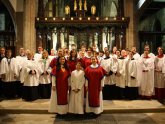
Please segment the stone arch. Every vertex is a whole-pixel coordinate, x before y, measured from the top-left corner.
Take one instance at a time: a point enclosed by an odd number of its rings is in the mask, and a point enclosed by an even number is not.
[[[16,33],[16,14],[14,9],[12,5],[9,0],[0,0],[5,6],[7,9],[13,21],[13,23],[15,31]]]

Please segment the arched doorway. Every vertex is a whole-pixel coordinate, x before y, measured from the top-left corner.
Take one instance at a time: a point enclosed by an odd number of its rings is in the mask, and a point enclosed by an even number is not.
[[[7,49],[12,49],[12,50],[15,56],[15,38],[16,40],[15,36],[16,38],[15,27],[15,23],[14,23],[15,21],[14,10],[12,6],[8,0],[0,0],[0,47],[5,47]]]
[[[163,46],[163,39],[164,33],[161,28],[161,24],[159,20],[157,19],[155,19],[155,20],[152,27],[150,31],[140,31],[139,33],[139,37],[141,40],[140,45],[140,49],[141,53],[142,53],[144,49],[144,45],[147,44],[150,46],[151,52],[154,52],[152,53],[157,54],[157,49],[159,46]]]

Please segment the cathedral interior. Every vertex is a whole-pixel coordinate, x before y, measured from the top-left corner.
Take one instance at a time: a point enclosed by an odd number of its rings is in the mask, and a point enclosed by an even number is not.
[[[80,49],[81,45],[90,46],[95,46],[101,51],[104,47],[108,47],[111,52],[114,45],[121,49],[128,49],[132,47],[132,46],[136,46],[139,53],[143,53],[143,48],[145,44],[149,44],[153,53],[156,53],[156,48],[159,46],[163,46],[165,49],[165,22],[164,20],[165,4],[164,0],[97,0],[0,0],[0,47],[11,48],[15,54],[19,51],[17,50],[22,47],[35,51],[38,46],[41,46],[50,52],[50,49],[57,49],[61,47],[66,47],[70,48],[72,44],[76,44],[78,49]]]

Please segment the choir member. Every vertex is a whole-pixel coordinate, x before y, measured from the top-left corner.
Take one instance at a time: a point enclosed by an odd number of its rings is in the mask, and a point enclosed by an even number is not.
[[[91,58],[93,54],[93,51],[91,47],[90,46],[87,50],[87,54],[83,59],[83,65],[84,69],[88,67],[90,64],[91,66]]]
[[[139,86],[137,78],[137,66],[138,68],[137,64],[137,60],[133,58],[133,52],[129,51],[127,63],[126,61],[126,87],[127,85],[125,92],[125,97],[132,100],[135,99],[139,98],[138,97],[138,88]]]
[[[69,113],[79,114],[83,114],[84,112],[84,86],[85,82],[84,71],[83,72],[81,64],[79,61],[76,65],[76,70],[72,71],[71,76],[71,89],[69,103]]]
[[[5,48],[3,47],[1,48],[0,49],[0,64],[1,62],[1,61],[5,56]],[[2,82],[1,73],[0,75],[0,102],[3,98],[1,97],[3,97],[2,90],[3,89],[2,86]],[[0,70],[1,68],[1,64],[0,65]]]
[[[38,52],[34,55],[34,59],[36,60],[41,59],[42,55],[43,49],[40,45],[38,48]]]
[[[51,90],[51,82],[50,78],[51,68],[49,65],[50,65],[51,60],[48,55],[48,53],[45,49],[42,54],[42,59],[39,60],[38,63],[41,70],[42,71],[40,76],[39,79],[39,94],[40,98],[45,99],[46,99],[50,98]]]
[[[69,58],[70,52],[68,48],[64,48],[64,55],[67,61]]]
[[[71,50],[76,50],[76,45],[75,44],[71,44]]]
[[[23,94],[22,98],[26,101],[33,101],[39,98],[38,90],[39,82],[39,77],[41,73],[41,71],[38,65],[37,61],[36,61],[33,59],[34,55],[34,53],[32,52],[28,53],[27,56],[28,60],[25,63],[25,65],[22,70],[23,72],[24,77],[23,82],[24,82],[23,87]]]
[[[126,52],[127,51],[123,50],[122,49],[120,58],[117,59],[118,65],[117,64],[118,68],[117,66],[117,71],[115,75],[116,75],[115,78],[116,85],[117,87],[116,86],[117,98],[119,99],[123,99],[125,97],[124,94],[125,87],[126,83]],[[116,52],[117,54],[117,51]]]
[[[16,60],[19,64],[18,65],[18,76],[19,76],[16,82],[17,84],[17,93],[18,97],[21,97],[22,95],[23,86],[23,82],[20,80],[24,77],[23,74],[22,69],[24,65],[26,60],[27,60],[27,56],[25,54],[25,49],[24,48],[20,48],[19,50],[19,54],[20,55],[16,56]]]
[[[156,99],[161,100],[165,99],[165,74],[163,73],[163,69],[165,65],[164,61],[165,59],[165,57],[163,53],[163,48],[159,47],[158,48],[158,54],[155,59],[155,95]]]
[[[77,54],[76,50],[71,50],[69,58],[67,62],[67,63],[69,67],[71,72],[75,70],[76,68],[76,63],[80,60],[77,58]]]
[[[3,90],[2,90],[4,97],[9,98],[15,98],[17,94],[16,93],[17,88],[16,81],[18,75],[18,71],[16,59],[12,57],[12,52],[11,50],[7,50],[6,53],[6,57],[2,59],[1,64],[0,75],[1,73],[2,79],[3,84],[2,82],[2,84]]]
[[[155,59],[155,55],[154,54],[150,52],[150,48],[149,45],[145,45],[144,47],[144,51],[148,51],[148,56],[154,60]],[[143,59],[144,55],[144,54],[142,54],[141,56]]]
[[[56,57],[55,50],[53,49],[51,49],[49,57],[51,60]]]
[[[93,113],[97,115],[103,112],[103,102],[102,93],[102,89],[104,86],[103,78],[106,73],[104,69],[100,66],[97,63],[97,58],[93,56],[92,58],[91,56],[91,62],[92,64],[85,69],[85,76],[87,80],[86,81],[87,96],[86,101],[86,113]]]
[[[140,59],[140,55],[141,54],[137,53],[136,48],[134,45],[131,50],[133,53],[133,57],[135,60],[139,60]]]
[[[99,64],[101,61],[102,60],[105,58],[104,51],[100,51],[98,56],[98,60]]]
[[[142,74],[140,78],[140,82],[139,93],[142,97],[142,98],[147,99],[151,99],[153,94],[154,94],[154,61],[152,57],[149,57],[149,53],[148,50],[145,50],[143,56],[144,54],[143,58],[141,58],[140,62],[141,68],[138,68],[142,70],[141,71]]]
[[[110,58],[110,54],[109,51],[106,51],[105,54],[105,58],[101,60],[100,66],[102,66],[104,70],[107,70],[105,71],[109,73],[104,77],[104,82],[103,95],[103,99],[113,99],[115,96],[116,95],[115,90],[115,85],[114,76],[113,76],[115,72],[116,74],[117,69],[117,65],[116,68],[112,58]]]
[[[110,57],[113,59],[117,59],[118,58],[116,52],[118,51],[120,53],[115,45],[112,50],[112,54],[111,52]]]
[[[56,113],[60,115],[64,115],[67,114],[68,110],[68,99],[69,83],[70,71],[67,64],[66,60],[64,56],[60,56],[62,57],[58,57],[57,62],[57,64],[53,69],[51,73],[52,75],[52,89],[51,94],[50,105],[49,112],[51,112]]]
[[[57,56],[53,58],[50,64],[50,67],[53,68],[56,66],[58,57],[64,56],[63,55],[63,49],[61,48],[59,48],[57,54]]]

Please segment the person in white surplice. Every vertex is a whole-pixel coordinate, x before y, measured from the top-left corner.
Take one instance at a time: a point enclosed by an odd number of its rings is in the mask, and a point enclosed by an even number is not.
[[[57,113],[59,115],[66,115],[68,112],[68,104],[69,92],[68,94],[70,87],[69,88],[70,76],[70,71],[65,58],[64,56],[60,56],[62,57],[58,57],[57,61],[57,65],[53,68],[51,73],[52,75],[52,86],[50,102],[49,109],[48,111],[52,113]]]
[[[126,67],[126,82],[125,97],[128,99],[132,99],[130,100],[137,99],[138,97],[138,86],[139,86],[137,78],[137,61],[134,57],[133,59],[133,54],[135,54],[131,51],[129,51],[128,60],[127,58]]]
[[[141,71],[142,75],[141,74],[140,81],[139,94],[143,97],[141,98],[147,99],[151,99],[153,94],[154,94],[154,59],[151,57],[149,57],[149,53],[146,49],[146,51],[144,51],[144,56],[145,57],[141,58],[140,62],[141,68],[140,67]]]
[[[25,65],[22,70],[23,71],[24,79],[22,80],[24,84],[23,85],[23,94],[22,98],[26,101],[33,101],[39,98],[38,93],[39,77],[40,73],[41,75],[41,70],[38,65],[37,61],[36,61],[33,59],[34,55],[34,53],[32,52],[28,53],[27,56],[28,60],[26,60]]]
[[[42,53],[42,58],[39,59],[38,62],[39,67],[41,70],[42,71],[40,76],[39,77],[39,97],[43,99],[47,99],[50,98],[51,92],[51,79],[50,75],[51,71],[51,67],[49,66],[51,61],[51,60],[48,55],[48,53],[45,49]]]
[[[158,54],[155,59],[155,98],[159,100],[161,100],[165,99],[165,75],[163,71],[163,69],[165,65],[164,61],[165,59],[165,55],[163,53],[163,48],[159,47],[158,48]]]
[[[84,71],[80,69],[82,69],[81,63],[79,61],[76,65],[76,70],[72,71],[71,76],[71,89],[69,103],[69,113],[79,114],[83,114],[84,112],[84,107],[83,109],[84,103],[84,86],[85,82]]]
[[[15,98],[17,96],[16,91],[17,89],[16,80],[18,76],[18,72],[16,59],[12,57],[12,52],[11,50],[7,50],[6,53],[6,57],[2,59],[1,64],[0,74],[2,75],[2,81],[3,81],[2,85],[3,89],[2,88],[3,94],[6,98]]]

